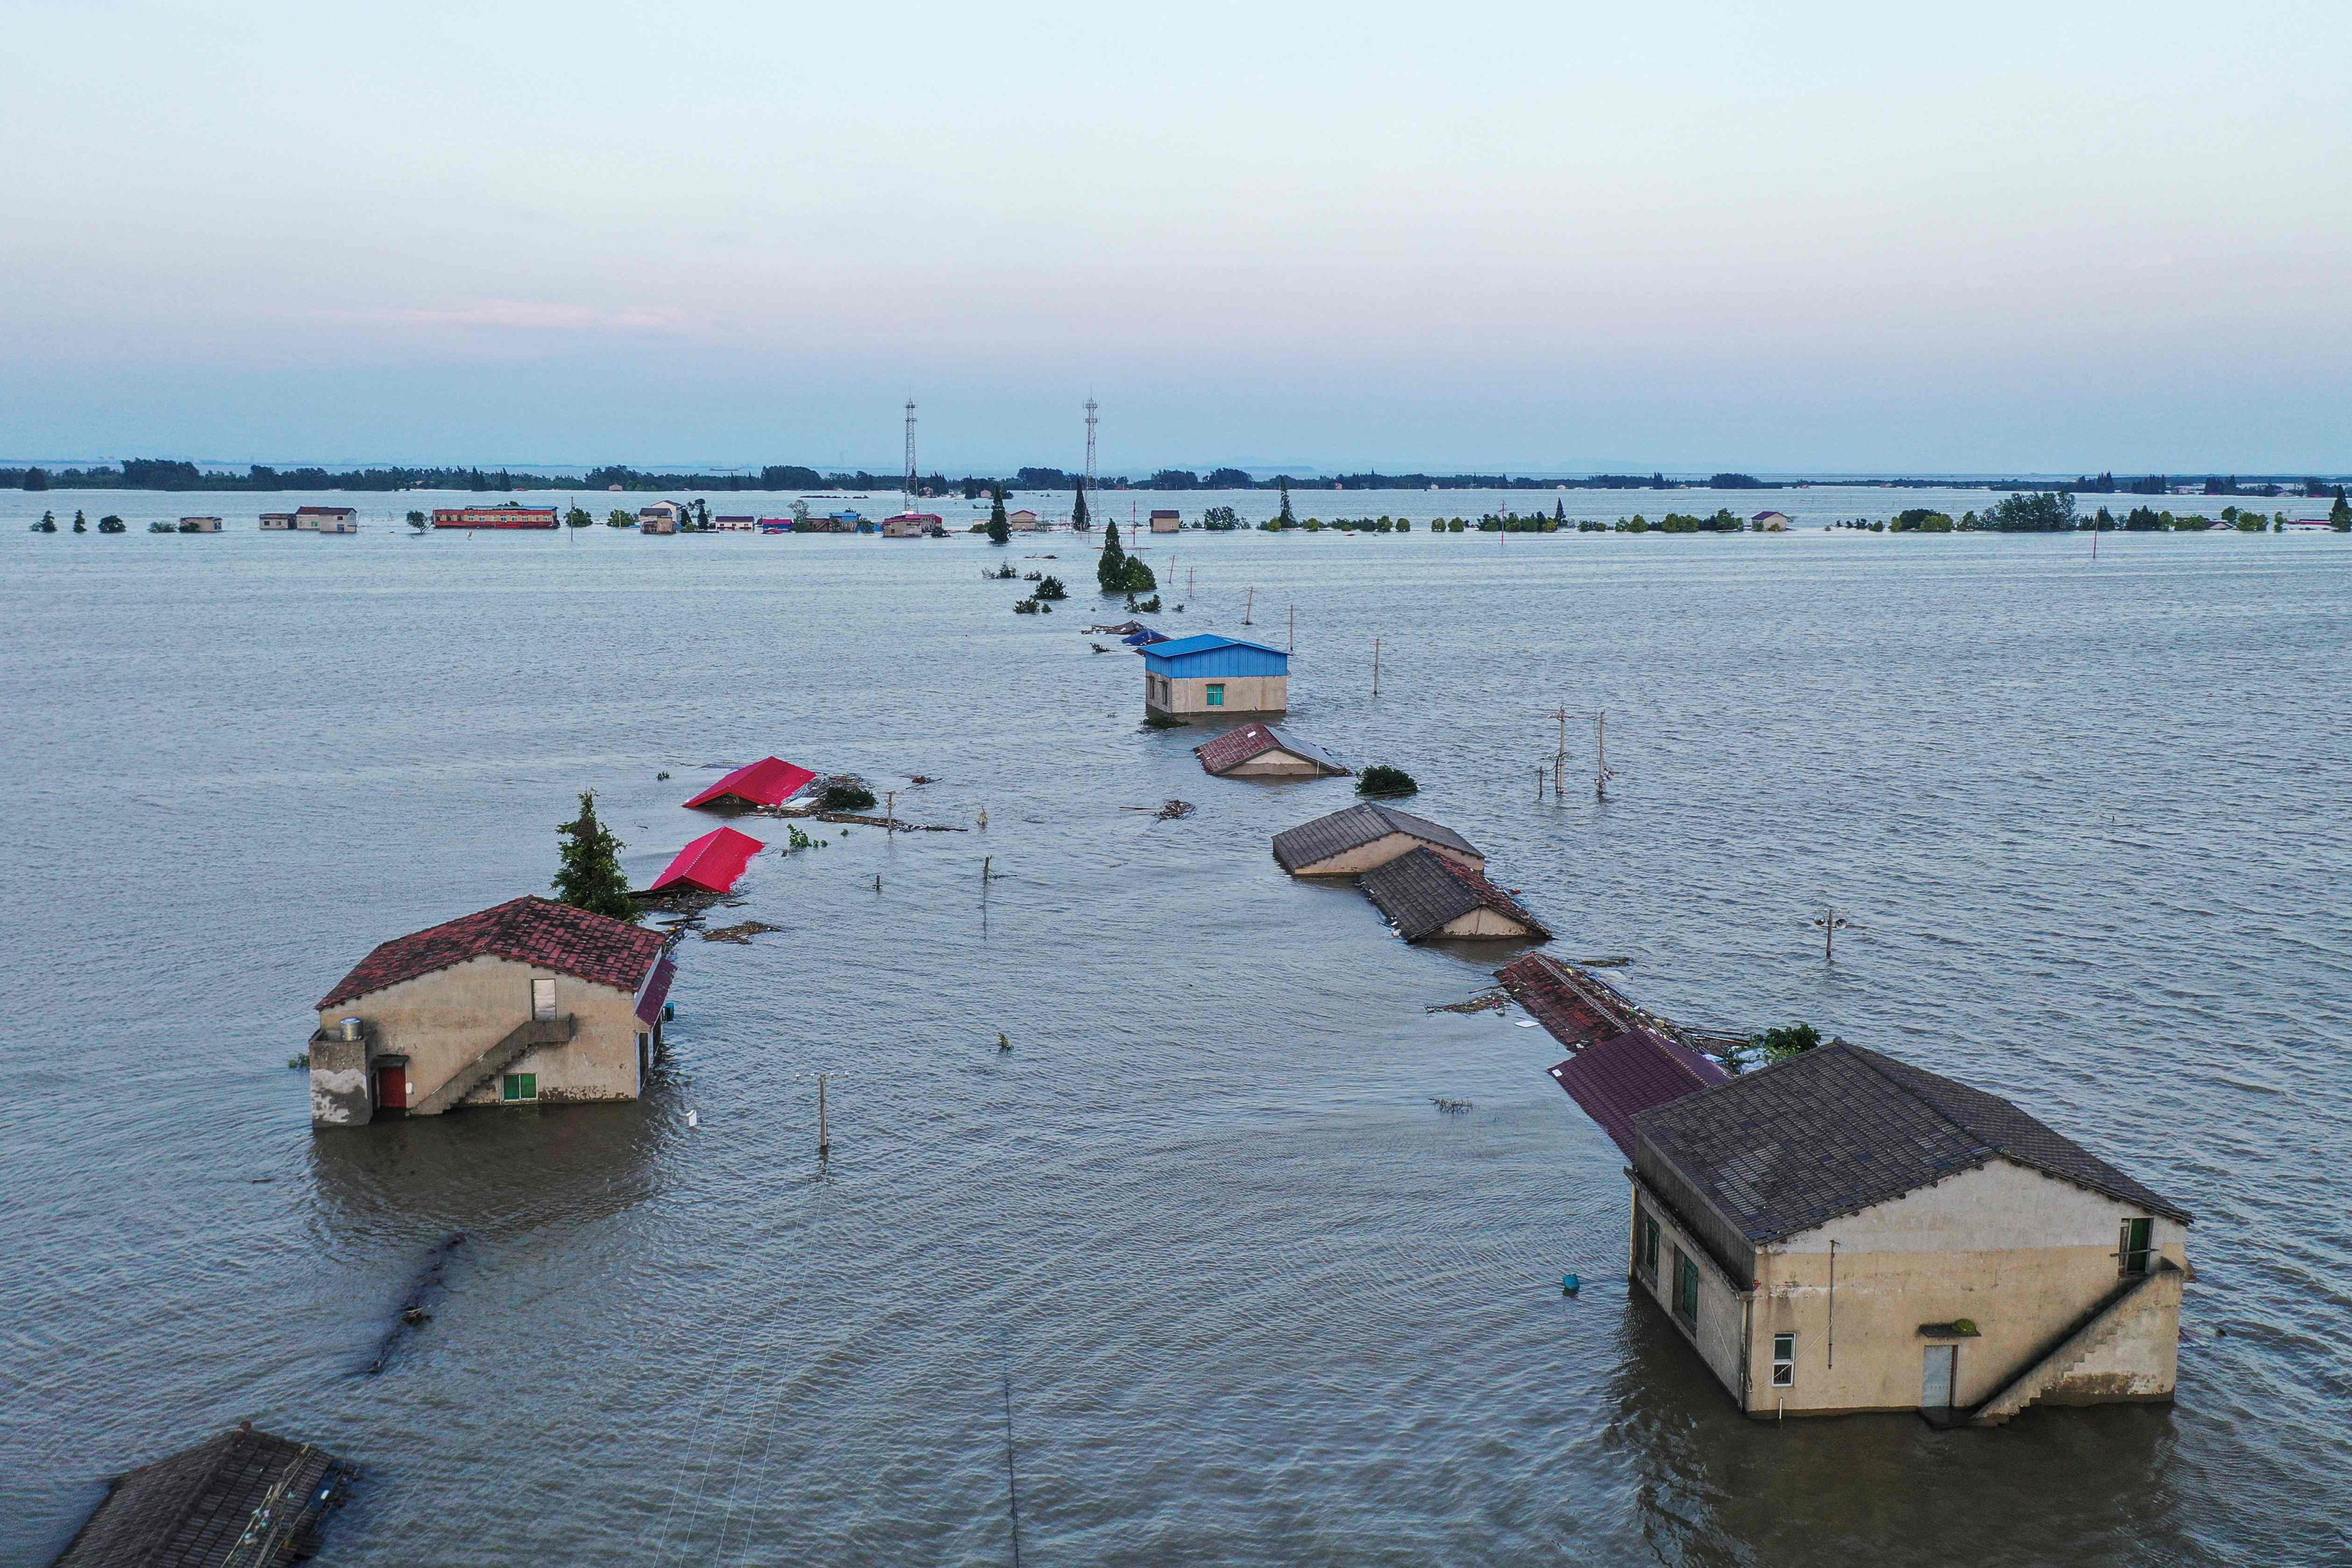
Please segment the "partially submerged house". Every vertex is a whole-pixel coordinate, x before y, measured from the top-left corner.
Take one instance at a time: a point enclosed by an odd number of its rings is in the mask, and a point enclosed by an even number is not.
[[[1039,528],[1039,516],[1034,511],[1027,509],[1021,509],[1008,512],[1006,520],[1010,531],[1034,531]]]
[[[693,890],[715,894],[730,893],[751,859],[766,847],[761,840],[730,827],[722,826],[688,844],[646,890],[650,893]]]
[[[223,530],[221,518],[215,516],[186,516],[180,519],[177,527],[177,531],[184,534],[195,533],[220,533]]]
[[[2174,1390],[2189,1213],[2003,1099],[1842,1041],[1633,1113],[1632,1276],[1750,1416],[1916,1409],[1937,1424],[1998,1425],[2031,1405],[2170,1400]]]
[[[1177,510],[1160,509],[1150,511],[1149,521],[1150,531],[1153,533],[1174,533],[1180,531],[1181,514]]]
[[[265,531],[290,531],[295,530],[296,521],[295,512],[260,512],[258,519],[259,530]]]
[[[1281,778],[1345,776],[1352,772],[1319,748],[1255,721],[1193,748],[1205,772],[1214,776]]]
[[[1360,889],[1394,924],[1400,935],[1409,942],[1443,939],[1547,941],[1550,934],[1530,912],[1478,870],[1426,847],[1416,847],[1360,876]]]
[[[1541,954],[1528,954],[1495,973],[1507,993],[1561,1043],[1576,1049],[1639,1027],[1644,1020],[1635,1004],[1599,974]]]
[[[1258,644],[1213,633],[1155,642],[1145,650],[1147,714],[1174,718],[1203,714],[1282,712],[1287,710],[1287,654]]]
[[[1364,803],[1319,817],[1274,836],[1272,851],[1278,864],[1293,876],[1348,876],[1370,871],[1418,847],[1428,847],[1471,869],[1484,871],[1485,856],[1460,835],[1446,827],[1385,804]]]
[[[338,506],[299,506],[293,514],[293,526],[296,531],[331,532],[356,532],[359,513],[355,508]]]
[[[249,1422],[224,1435],[114,1479],[103,1500],[55,1562],[56,1568],[121,1568],[152,1564],[177,1568],[274,1568],[310,1557],[318,1548],[317,1531],[327,1512],[343,1500],[354,1473],[352,1467],[321,1449],[256,1430]]]
[[[943,519],[938,514],[910,511],[887,517],[882,521],[881,532],[885,538],[921,538],[943,530]]]
[[[817,775],[812,771],[772,756],[735,769],[684,804],[689,807],[730,806],[740,807],[779,806],[806,787]]]
[[[1750,521],[1751,531],[1788,531],[1794,521],[1787,514],[1778,510],[1769,510],[1754,514]]]
[[[382,1110],[431,1116],[458,1106],[635,1099],[660,1047],[663,1007],[676,971],[663,935],[655,931],[539,897],[526,897],[380,944],[321,1000],[309,1055],[314,1125],[321,1127],[364,1125]]]
[[[637,513],[637,523],[640,532],[649,534],[674,534],[677,532],[680,522],[688,518],[688,510],[679,504],[665,500],[651,503],[640,508]]]

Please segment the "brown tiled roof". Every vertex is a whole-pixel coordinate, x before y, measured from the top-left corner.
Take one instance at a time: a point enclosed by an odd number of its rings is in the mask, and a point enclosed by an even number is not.
[[[1414,942],[1440,932],[1445,924],[1483,907],[1525,925],[1530,936],[1547,940],[1550,933],[1517,900],[1479,873],[1426,847],[1417,847],[1361,876],[1359,886],[1392,921],[1404,940]]]
[[[217,1568],[232,1560],[257,1567],[290,1563],[315,1547],[310,1533],[349,1475],[348,1467],[321,1450],[246,1426],[123,1475],[56,1562],[57,1568]],[[236,1550],[249,1530],[254,1532],[242,1552]]]
[[[1530,953],[1495,973],[1508,994],[1562,1044],[1577,1048],[1634,1028],[1636,1012],[1631,1001],[1598,974],[1570,966],[1546,955]]]
[[[1365,803],[1312,820],[1275,836],[1273,854],[1285,869],[1293,871],[1398,832],[1475,857],[1480,853],[1466,839],[1451,829],[1386,805]]]
[[[1553,1078],[1622,1150],[1630,1161],[1637,1153],[1632,1119],[1639,1112],[1676,1100],[1727,1079],[1726,1072],[1712,1060],[1651,1030],[1638,1027],[1593,1044],[1549,1071]]]
[[[1205,772],[1219,775],[1271,750],[1279,749],[1292,752],[1312,763],[1328,775],[1346,775],[1351,772],[1318,748],[1279,732],[1263,722],[1250,722],[1193,748]]]
[[[318,1005],[321,1010],[478,956],[494,956],[549,969],[634,993],[662,951],[664,938],[658,932],[535,896],[528,896],[379,945]]]
[[[1759,1244],[1790,1237],[2002,1158],[2186,1223],[2189,1214],[2006,1100],[1862,1047],[1836,1042],[1635,1116],[1636,1167],[1646,1174],[1656,1161],[1694,1189],[1749,1240]]]

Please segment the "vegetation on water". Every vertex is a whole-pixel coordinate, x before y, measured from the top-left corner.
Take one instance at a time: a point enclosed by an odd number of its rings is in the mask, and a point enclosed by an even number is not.
[[[637,915],[618,856],[624,846],[596,816],[594,791],[583,791],[579,797],[580,816],[558,827],[560,868],[551,885],[560,902],[616,919],[634,921]]]
[[[575,503],[565,512],[563,521],[568,527],[578,529],[592,526],[595,521],[592,513]]]
[[[788,850],[793,850],[825,847],[830,841],[805,834],[797,825],[788,827]]]
[[[1418,794],[1418,784],[1404,770],[1387,764],[1374,764],[1364,769],[1357,781],[1357,794],[1369,798],[1402,798]]]
[[[125,532],[127,525],[119,515],[109,514],[100,518],[98,526],[98,531],[103,534],[120,534]]]
[[[844,776],[829,783],[820,800],[821,808],[828,811],[853,812],[867,810],[876,805],[876,796],[863,781],[853,777]]]
[[[1132,595],[1156,591],[1157,580],[1148,564],[1126,552],[1120,542],[1115,520],[1108,523],[1105,544],[1097,562],[1098,584],[1102,593]]]
[[[1034,592],[1034,597],[1041,601],[1066,601],[1069,595],[1066,586],[1057,576],[1049,574],[1043,577]]]
[[[992,544],[1000,546],[1010,543],[1011,532],[1005,505],[1005,492],[1001,485],[992,489],[991,512],[985,525],[986,535]]]
[[[1090,531],[1091,523],[1087,503],[1085,483],[1081,479],[1075,482],[1074,489],[1075,497],[1072,516],[1072,528],[1079,531]]]
[[[1234,531],[1241,526],[1237,511],[1232,506],[1216,506],[1205,509],[1202,514],[1200,526],[1202,530],[1212,531]]]
[[[80,509],[76,509],[70,530],[76,533],[84,533],[89,531],[85,512]]]
[[[29,526],[29,531],[37,532],[55,533],[58,531],[54,512],[45,510],[40,519]]]

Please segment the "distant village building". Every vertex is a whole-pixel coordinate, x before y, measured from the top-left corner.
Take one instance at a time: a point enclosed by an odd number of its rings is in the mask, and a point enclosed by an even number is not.
[[[1219,635],[1208,634],[1158,642],[1145,649],[1147,713],[1165,717],[1285,711],[1287,708],[1287,654],[1265,646]]]
[[[1153,533],[1173,533],[1179,531],[1181,521],[1181,513],[1173,510],[1154,510],[1150,514],[1150,531]]]
[[[1368,898],[1393,922],[1400,936],[1410,943],[1436,939],[1547,941],[1551,933],[1509,894],[1488,880],[1482,873],[1427,847],[1417,847],[1361,876],[1360,886]]]
[[[661,500],[640,508],[637,515],[640,532],[650,534],[674,534],[677,532],[679,523],[686,515],[686,509],[676,503]]]
[[[177,1568],[274,1568],[308,1559],[318,1550],[318,1530],[331,1510],[343,1500],[354,1474],[352,1467],[322,1449],[256,1430],[249,1422],[222,1436],[115,1478],[95,1511],[54,1562],[54,1568],[129,1568],[132,1564]]]
[[[1008,512],[1006,520],[1010,530],[1016,532],[1036,531],[1039,526],[1039,515],[1031,510],[1022,509]]]
[[[1351,771],[1314,745],[1260,722],[1251,722],[1193,748],[1203,770],[1213,776],[1284,778],[1349,775]]]
[[[1319,817],[1274,836],[1272,851],[1278,864],[1293,876],[1346,876],[1365,873],[1420,847],[1428,847],[1473,870],[1484,872],[1485,858],[1469,841],[1449,828],[1385,804],[1364,803]]]
[[[430,519],[435,529],[556,529],[560,523],[556,508],[524,507],[520,503],[504,503],[493,506],[434,509]]]
[[[714,530],[725,531],[751,531],[757,528],[759,521],[755,516],[743,514],[715,515],[711,520]]]
[[[1632,1276],[1750,1416],[1916,1409],[1937,1424],[1999,1425],[2029,1405],[2170,1400],[2174,1393],[2188,1213],[2006,1100],[1875,1052],[1837,1042],[1632,1114]]]
[[[925,537],[942,528],[942,519],[937,514],[907,512],[886,518],[882,523],[882,535],[887,538],[915,538]]]
[[[310,531],[355,531],[358,514],[356,509],[338,506],[301,506],[293,514],[295,530]],[[351,522],[352,528],[332,527],[329,524]]]
[[[182,533],[218,533],[222,531],[222,520],[216,516],[187,516],[180,519],[177,531]]]
[[[430,1116],[464,1104],[635,1100],[661,1043],[661,1010],[676,970],[661,933],[538,897],[526,897],[381,944],[321,1000],[310,1057],[314,1125],[323,1128],[365,1124],[381,1111]]]
[[[258,523],[261,531],[292,531],[296,525],[295,514],[291,512],[264,512],[259,515]]]
[[[1794,521],[1789,515],[1780,511],[1768,510],[1755,514],[1750,521],[1751,530],[1759,531],[1787,531]]]

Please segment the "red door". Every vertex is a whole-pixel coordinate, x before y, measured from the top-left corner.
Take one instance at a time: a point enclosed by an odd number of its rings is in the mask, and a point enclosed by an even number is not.
[[[404,1110],[407,1107],[407,1084],[404,1064],[383,1064],[376,1068],[377,1109],[383,1110]]]

